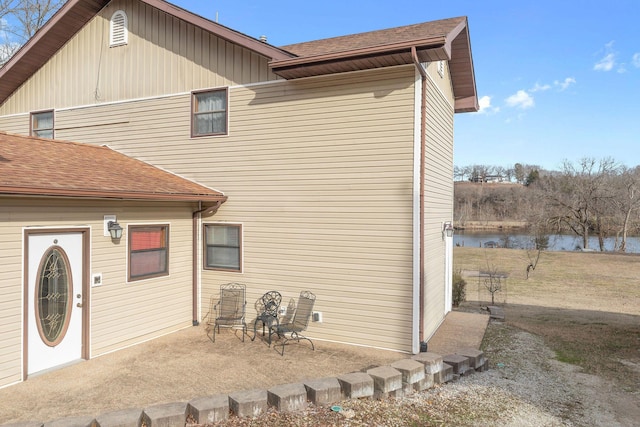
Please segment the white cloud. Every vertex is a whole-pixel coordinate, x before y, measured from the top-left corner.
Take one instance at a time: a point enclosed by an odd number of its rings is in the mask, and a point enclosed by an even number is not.
[[[607,72],[612,70],[616,65],[616,60],[617,54],[613,50],[614,41],[605,44],[604,51],[605,56],[596,63],[593,68],[596,71],[603,71]]]
[[[488,114],[492,113],[496,113],[500,111],[499,107],[493,107],[491,104],[491,96],[484,96],[478,99],[478,101],[480,109],[479,109],[478,113]]]
[[[632,63],[636,68],[640,68],[640,53],[635,53],[632,58]]]
[[[512,95],[506,99],[507,105],[511,107],[525,109],[530,108],[534,106],[534,99],[530,94],[523,90],[519,90],[516,94]]]
[[[572,77],[568,77],[563,80],[565,81],[556,81],[555,80],[554,85],[560,88],[560,91],[563,91],[573,84],[576,84],[576,79]]]
[[[533,88],[530,89],[530,93],[531,92],[545,91],[551,89],[551,85],[547,84],[542,85],[538,83],[536,83]]]
[[[593,69],[596,71],[606,71],[606,72],[610,71],[614,68],[615,64],[615,54],[613,53],[609,53],[594,65]]]

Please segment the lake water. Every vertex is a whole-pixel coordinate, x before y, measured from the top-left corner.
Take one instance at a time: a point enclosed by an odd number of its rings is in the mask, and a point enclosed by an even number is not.
[[[485,246],[486,242],[497,242],[500,247],[504,247],[506,242],[508,242],[508,247],[515,248],[533,248],[533,238],[526,234],[515,232],[511,233],[491,232],[484,231],[480,232],[460,231],[456,230],[453,238],[453,242],[456,246],[479,247]],[[558,234],[560,235],[549,235],[549,244],[547,250],[554,251],[566,251],[581,250],[582,246],[582,238],[574,235]],[[640,253],[640,237],[627,237],[627,253]],[[589,250],[600,251],[597,237],[591,236],[589,239]],[[605,238],[605,251],[613,251],[615,244],[615,237]]]

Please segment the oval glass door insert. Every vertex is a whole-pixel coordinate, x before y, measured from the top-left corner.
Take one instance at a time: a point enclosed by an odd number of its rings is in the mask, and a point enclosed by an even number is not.
[[[58,345],[63,339],[69,325],[72,306],[72,296],[73,292],[70,265],[66,254],[60,246],[53,246],[46,251],[41,260],[38,272],[35,297],[35,309],[36,321],[39,333],[44,343],[52,347]]]

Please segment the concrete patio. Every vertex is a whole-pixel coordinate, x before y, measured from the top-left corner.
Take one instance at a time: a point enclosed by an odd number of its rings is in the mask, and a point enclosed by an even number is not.
[[[288,346],[283,356],[260,339],[240,341],[240,331],[223,331],[213,344],[208,338],[203,327],[192,327],[137,346],[30,378],[26,381],[0,390],[0,424],[38,420],[35,424],[20,424],[39,426],[50,420],[59,420],[56,425],[83,425],[83,421],[97,420],[100,425],[126,425],[113,420],[146,419],[147,425],[161,425],[172,417],[184,417],[187,412],[196,418],[215,419],[215,413],[228,414],[229,409],[240,415],[250,415],[269,406],[284,410],[294,410],[307,399],[324,405],[339,395],[346,398],[355,396],[386,397],[412,390],[424,389],[434,382],[445,382],[475,366],[480,368],[484,361],[477,352],[489,319],[489,315],[451,312],[429,343],[428,353],[422,353],[412,358],[409,354],[317,341],[315,351],[305,342]],[[351,378],[352,373],[358,373],[361,377]],[[416,370],[416,363],[426,368]]]

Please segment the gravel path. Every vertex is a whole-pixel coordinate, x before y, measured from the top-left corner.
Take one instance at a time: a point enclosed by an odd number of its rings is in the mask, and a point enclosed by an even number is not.
[[[346,401],[341,403],[343,411],[338,413],[311,405],[303,413],[281,414],[272,411],[256,419],[242,419],[235,417],[212,425],[216,426],[377,426],[439,426],[443,425],[472,426],[498,425],[503,426],[550,426],[635,426],[640,417],[637,394],[618,392],[605,379],[581,373],[579,368],[554,360],[554,353],[545,346],[541,338],[499,322],[490,322],[483,345],[485,353],[490,359],[491,370],[481,373],[475,373],[453,382],[399,399]]]

